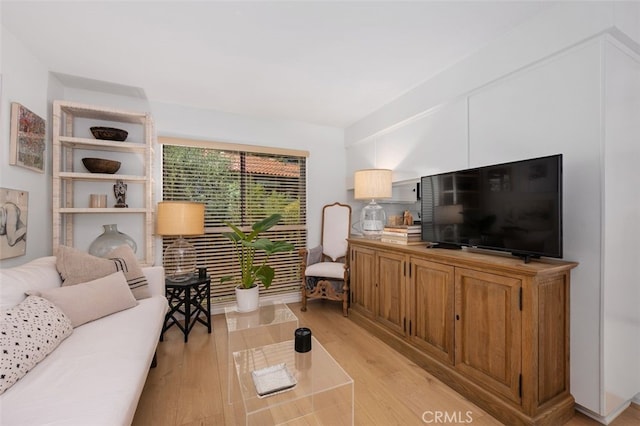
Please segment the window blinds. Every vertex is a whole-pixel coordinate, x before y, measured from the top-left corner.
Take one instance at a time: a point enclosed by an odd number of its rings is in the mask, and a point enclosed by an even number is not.
[[[195,246],[197,254],[197,265],[206,267],[212,278],[211,288],[212,302],[219,303],[234,300],[234,285],[231,281],[220,284],[220,277],[237,274],[238,268],[233,245],[220,233],[230,231],[224,222],[229,222],[248,232],[253,223],[273,213],[280,213],[283,217],[279,224],[260,236],[275,240],[284,240],[293,243],[297,250],[271,255],[269,263],[276,271],[275,279],[267,291],[261,286],[260,291],[269,295],[298,291],[300,284],[298,249],[306,247],[306,152],[277,150],[271,153],[262,146],[259,153],[241,149],[248,147],[241,145],[207,144],[196,141],[192,144],[183,140],[177,143],[174,139],[162,140],[163,201],[184,200],[205,203],[205,234],[188,240]],[[173,241],[175,237],[163,237],[163,251]]]

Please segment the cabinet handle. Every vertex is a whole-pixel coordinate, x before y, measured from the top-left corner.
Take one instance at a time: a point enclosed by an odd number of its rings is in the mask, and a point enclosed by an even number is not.
[[[459,314],[456,314],[455,318],[457,319],[455,320],[460,320],[460,318]]]

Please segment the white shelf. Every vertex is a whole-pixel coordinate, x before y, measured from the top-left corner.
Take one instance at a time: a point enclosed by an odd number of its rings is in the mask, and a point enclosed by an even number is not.
[[[128,111],[112,108],[77,103],[64,101],[56,101],[59,107],[59,112],[78,118],[85,118],[135,124],[145,125],[149,118],[149,114],[132,111]]]
[[[128,175],[110,174],[96,173],[74,172],[59,172],[59,178],[66,180],[97,181],[112,181],[121,180],[127,182],[146,182],[147,178],[146,176]]]
[[[152,120],[150,114],[63,101],[54,101],[53,106],[53,246],[54,252],[60,245],[75,246],[76,241],[86,239],[96,231],[87,232],[85,218],[106,216],[116,224],[121,217],[120,222],[132,226],[141,235],[136,238],[138,245],[138,257],[143,265],[152,265],[154,257],[153,216],[154,212],[152,167],[153,145],[155,138]],[[97,183],[96,190],[103,191],[106,183],[114,183],[118,180],[128,183],[133,183],[136,190],[136,205],[142,207],[128,208],[90,208],[85,204],[80,208],[74,201],[87,199],[92,183]],[[87,151],[120,153],[118,159],[125,165],[134,166],[134,170],[126,169],[129,174],[105,174],[74,170],[78,165],[82,157],[87,157]],[[87,138],[76,136],[89,134],[89,128],[93,119],[97,125],[104,125],[104,122],[112,122],[114,127],[126,123],[128,128],[134,128],[137,140],[121,142]],[[141,229],[131,221],[136,217],[142,217]],[[78,227],[80,222],[85,224],[81,232]]]
[[[61,145],[66,147],[78,149],[84,149],[102,151],[135,152],[144,153],[148,148],[145,144],[133,142],[122,142],[101,140],[75,137],[66,137],[62,136],[58,138]]]
[[[76,208],[72,207],[70,208],[60,208],[58,213],[65,214],[98,214],[102,213],[115,214],[138,214],[147,212],[147,208],[94,208],[84,207]]]

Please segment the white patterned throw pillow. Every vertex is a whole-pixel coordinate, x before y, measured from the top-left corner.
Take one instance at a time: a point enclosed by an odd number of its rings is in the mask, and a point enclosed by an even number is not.
[[[57,347],[73,330],[71,322],[63,312],[46,299],[35,296],[29,296],[22,302],[14,307],[0,312],[0,394],[2,394]]]

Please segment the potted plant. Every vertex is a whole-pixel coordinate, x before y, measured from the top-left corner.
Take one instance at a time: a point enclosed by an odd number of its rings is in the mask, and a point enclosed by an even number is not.
[[[274,241],[264,238],[259,238],[259,234],[270,229],[281,220],[281,214],[274,214],[253,224],[251,232],[245,233],[236,226],[228,222],[224,223],[231,228],[233,232],[226,232],[222,234],[234,243],[240,268],[240,276],[226,276],[221,278],[220,283],[236,279],[240,281],[236,288],[236,298],[239,312],[249,312],[258,308],[258,281],[268,290],[275,275],[275,270],[267,264],[271,255],[280,252],[292,251],[294,247],[292,243],[281,241]],[[259,265],[254,264],[256,251],[263,251],[266,255]]]

